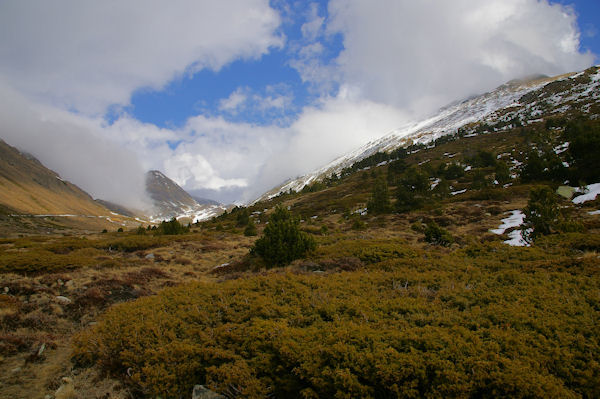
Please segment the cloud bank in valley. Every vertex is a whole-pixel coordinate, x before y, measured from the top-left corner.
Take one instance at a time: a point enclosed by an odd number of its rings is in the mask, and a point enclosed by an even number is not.
[[[550,75],[582,69],[594,63],[593,54],[579,52],[579,34],[574,10],[542,0],[457,0],[452,2],[395,0],[368,2],[357,0],[330,0],[327,11],[313,3],[294,13],[292,6],[275,9],[266,0],[178,1],[169,3],[134,1],[111,3],[62,0],[50,3],[42,1],[6,1],[0,5],[0,88],[3,103],[0,124],[3,139],[36,155],[41,161],[95,196],[130,205],[141,203],[144,170],[159,169],[190,191],[224,201],[251,200],[282,181],[310,171],[367,142],[378,138],[411,119],[421,117],[452,101],[486,91],[509,80],[539,73]],[[287,82],[259,89],[243,84],[218,101],[214,112],[191,114],[184,126],[167,128],[139,121],[123,110],[110,123],[102,117],[109,108],[118,110],[129,104],[132,94],[140,90],[160,90],[171,82],[202,70],[218,71],[235,61],[248,60],[258,63],[266,53],[282,51],[312,95],[292,119],[280,115],[295,102]],[[291,17],[301,20],[298,37],[288,37],[283,33]],[[262,117],[262,122],[239,120],[249,110]],[[335,40],[341,40],[342,45],[333,56]]]

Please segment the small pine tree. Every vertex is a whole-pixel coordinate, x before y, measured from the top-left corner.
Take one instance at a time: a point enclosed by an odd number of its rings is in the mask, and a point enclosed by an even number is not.
[[[450,194],[450,186],[447,180],[441,177],[438,183],[433,190],[433,193],[439,198],[445,198],[449,196]]]
[[[387,182],[384,177],[380,176],[375,182],[372,195],[370,200],[368,201],[367,206],[369,214],[378,214],[387,213],[391,211],[391,206],[389,196],[389,192]]]
[[[420,196],[413,192],[409,189],[401,185],[399,185],[396,191],[396,211],[400,213],[408,212],[414,209],[421,208],[424,204],[424,199]]]
[[[561,222],[561,212],[559,206],[557,197],[552,189],[547,186],[542,186],[531,189],[530,198],[527,206],[524,210],[525,218],[523,225],[522,234],[523,238],[526,242],[531,243],[540,236],[550,234],[555,231]]]
[[[510,170],[508,166],[505,162],[500,161],[496,163],[495,172],[495,178],[498,182],[500,184],[504,184],[508,183],[511,179],[510,172]]]
[[[456,163],[451,163],[453,164],[448,165],[444,172],[444,177],[449,180],[454,180],[460,178],[465,175],[464,169],[462,166]]]
[[[450,233],[446,230],[442,228],[434,222],[428,223],[424,233],[425,235],[425,241],[431,243],[435,245],[448,246],[452,244],[454,240]]]
[[[289,211],[281,206],[277,206],[272,214],[261,238],[257,240],[254,246],[251,250],[251,254],[260,255],[270,267],[283,265],[289,263],[294,260],[305,256],[306,253],[315,249],[316,244],[313,238],[299,230],[299,220],[291,215]]]
[[[256,236],[257,234],[257,229],[255,225],[251,219],[249,219],[248,223],[244,231],[244,235],[247,236]]]
[[[237,212],[236,221],[236,225],[239,227],[243,227],[249,225],[250,221],[250,216],[247,208],[243,208],[238,211]]]
[[[491,184],[490,183],[489,179],[486,174],[482,169],[476,169],[474,172],[473,177],[472,188],[476,190],[479,190],[487,187]]]
[[[396,211],[401,213],[420,208],[424,205],[425,199],[430,193],[430,184],[428,176],[414,168],[410,168],[405,173],[401,179],[399,180],[396,192]]]

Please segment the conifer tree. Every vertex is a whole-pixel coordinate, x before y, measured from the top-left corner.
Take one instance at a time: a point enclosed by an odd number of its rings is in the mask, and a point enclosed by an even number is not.
[[[261,238],[257,240],[254,246],[251,250],[251,254],[255,254],[261,256],[269,267],[284,265],[294,260],[305,256],[307,252],[315,249],[316,244],[313,238],[299,230],[299,220],[295,217],[286,209],[278,205],[272,214]]]
[[[540,236],[549,234],[555,231],[560,222],[561,214],[558,202],[557,197],[551,188],[547,186],[540,186],[542,187],[533,188],[530,194],[530,198],[527,206],[524,210],[525,218],[522,231],[522,235],[525,241],[531,243]]]
[[[389,212],[391,210],[391,206],[389,196],[389,192],[387,183],[386,179],[381,176],[376,179],[374,186],[373,191],[371,198],[367,204],[368,212],[371,214],[380,214]]]

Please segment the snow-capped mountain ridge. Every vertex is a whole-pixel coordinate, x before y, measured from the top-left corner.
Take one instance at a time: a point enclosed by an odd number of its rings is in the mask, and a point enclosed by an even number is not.
[[[396,129],[379,139],[368,143],[351,152],[337,158],[328,164],[312,172],[286,182],[264,194],[255,201],[266,200],[288,190],[298,191],[312,183],[334,174],[338,174],[344,169],[361,160],[378,152],[389,152],[395,149],[413,144],[421,144],[428,143],[444,135],[457,133],[458,129],[477,122],[493,123],[499,121],[509,121],[513,118],[518,118],[526,123],[548,111],[544,107],[550,106],[555,113],[561,112],[560,105],[570,101],[580,100],[586,96],[596,99],[599,92],[600,74],[598,65],[585,71],[552,77],[538,77],[524,81],[511,81],[490,92],[446,106],[430,117],[418,122],[409,123]]]
[[[205,220],[222,213],[227,209],[224,206],[211,204],[200,204],[178,185],[161,172],[153,169],[146,174],[146,189],[154,204],[154,208],[149,216],[150,220],[155,223],[159,222],[163,220],[168,220],[174,217],[178,219],[186,218],[194,222]]]

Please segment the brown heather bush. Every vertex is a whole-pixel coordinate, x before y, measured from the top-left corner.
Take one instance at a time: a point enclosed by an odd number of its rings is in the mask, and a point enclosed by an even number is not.
[[[4,356],[8,356],[12,355],[29,350],[35,341],[35,339],[29,336],[20,335],[13,333],[0,333],[0,355]]]
[[[577,257],[569,245],[584,237],[567,234],[562,242],[559,235],[545,248],[512,248],[500,243],[474,244],[453,252],[432,247],[426,252],[415,252],[396,244],[399,252],[394,254],[393,243],[371,242],[371,248],[363,250],[369,263],[364,270],[323,275],[311,273],[292,274],[280,272],[215,284],[194,283],[166,289],[157,295],[112,307],[93,328],[83,331],[75,340],[74,359],[78,365],[95,364],[115,376],[132,375],[126,380],[129,388],[147,397],[176,398],[189,395],[194,384],[203,384],[228,397],[381,397],[475,397],[560,398],[595,397],[600,390],[600,330],[596,328],[600,303],[598,296],[600,273],[595,256]],[[348,254],[360,253],[361,244],[341,241],[331,246]],[[326,259],[327,246],[321,246],[316,256]],[[597,238],[588,238],[585,247],[597,246]]]

